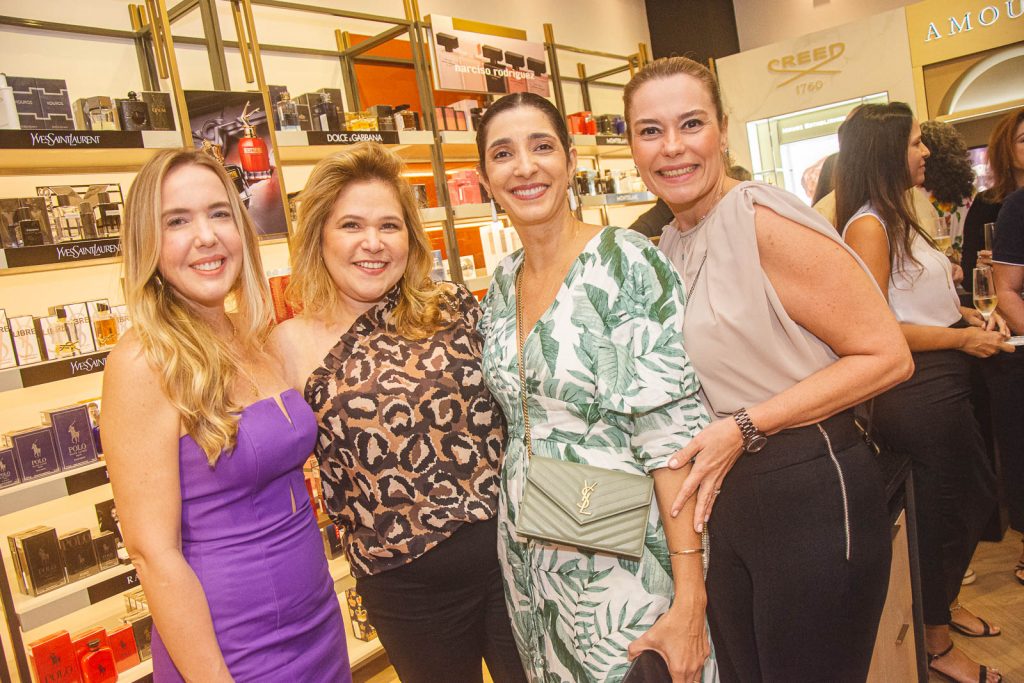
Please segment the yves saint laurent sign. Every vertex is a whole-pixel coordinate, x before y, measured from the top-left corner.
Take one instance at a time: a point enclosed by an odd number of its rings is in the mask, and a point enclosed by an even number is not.
[[[94,240],[86,240],[69,243],[12,249],[4,250],[7,268],[57,263],[82,261],[120,256],[121,252],[120,242],[118,238],[103,238]]]
[[[144,146],[141,132],[135,131],[58,131],[6,130],[0,132],[0,147],[18,149],[76,149],[99,148],[140,148]]]

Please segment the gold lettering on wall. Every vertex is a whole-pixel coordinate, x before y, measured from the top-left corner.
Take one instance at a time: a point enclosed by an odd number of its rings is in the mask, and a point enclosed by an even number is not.
[[[840,69],[827,69],[821,68],[834,61],[844,54],[846,45],[842,42],[837,42],[827,45],[819,46],[769,60],[767,67],[769,72],[791,76],[779,83],[776,87],[783,87],[803,77],[841,73]]]

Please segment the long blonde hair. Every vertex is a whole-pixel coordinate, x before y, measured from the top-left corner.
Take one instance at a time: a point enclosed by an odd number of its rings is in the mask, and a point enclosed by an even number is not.
[[[299,197],[297,228],[291,240],[291,275],[286,295],[291,305],[302,309],[302,314],[313,317],[330,316],[341,300],[323,258],[323,232],[339,193],[351,184],[376,180],[384,183],[392,189],[400,202],[409,239],[409,250],[406,268],[399,284],[400,296],[393,315],[395,331],[406,338],[415,339],[427,337],[442,327],[440,305],[445,294],[428,278],[433,262],[430,243],[421,223],[418,205],[412,189],[402,175],[404,164],[398,156],[378,143],[364,141],[323,159],[317,163]]]
[[[240,373],[244,372],[240,351],[260,349],[272,324],[269,289],[262,268],[255,228],[225,170],[213,157],[193,149],[179,149],[159,151],[140,171],[128,192],[124,225],[121,238],[125,295],[130,316],[149,363],[159,372],[164,392],[179,412],[186,431],[203,450],[212,468],[222,452],[235,446],[241,407],[231,400],[231,388]],[[158,271],[162,240],[162,183],[170,171],[185,165],[201,166],[212,170],[224,185],[233,216],[241,237],[243,262],[241,272],[229,295],[236,310],[234,318],[235,337],[229,345],[193,310],[190,302],[165,282]]]

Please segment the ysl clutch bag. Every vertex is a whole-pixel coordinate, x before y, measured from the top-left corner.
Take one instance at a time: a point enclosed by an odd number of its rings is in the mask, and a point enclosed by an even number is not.
[[[584,550],[609,553],[636,560],[642,556],[653,489],[652,477],[537,456],[530,459],[523,496],[516,524],[520,535],[549,542],[577,547]]]

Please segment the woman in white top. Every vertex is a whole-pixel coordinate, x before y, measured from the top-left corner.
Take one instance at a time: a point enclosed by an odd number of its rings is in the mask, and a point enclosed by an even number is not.
[[[886,295],[914,355],[915,372],[909,380],[873,400],[871,429],[881,442],[912,457],[926,640],[930,668],[956,681],[994,683],[1002,679],[998,672],[979,665],[953,646],[948,629],[973,637],[999,636],[999,631],[956,602],[961,581],[993,506],[993,475],[970,403],[970,357],[985,358],[1014,348],[1006,343],[1006,324],[995,314],[987,324],[977,309],[961,308],[952,281],[951,264],[918,223],[906,199],[906,188],[922,183],[928,150],[921,140],[920,127],[906,103],[863,105],[844,125],[843,141],[837,166],[837,218],[844,240],[862,257]]]

